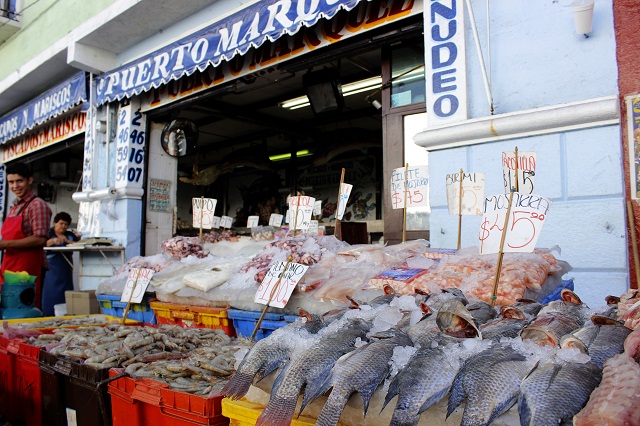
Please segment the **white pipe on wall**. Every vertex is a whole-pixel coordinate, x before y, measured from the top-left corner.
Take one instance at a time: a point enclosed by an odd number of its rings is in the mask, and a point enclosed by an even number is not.
[[[429,150],[435,150],[509,139],[521,138],[530,136],[618,124],[620,120],[619,104],[617,96],[606,97],[504,114],[484,117],[423,130],[415,135],[413,139],[416,144]]]

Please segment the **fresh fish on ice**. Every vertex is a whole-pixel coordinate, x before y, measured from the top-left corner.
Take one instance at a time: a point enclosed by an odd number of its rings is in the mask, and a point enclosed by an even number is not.
[[[517,337],[528,322],[524,313],[515,307],[503,307],[501,316],[480,326],[480,332],[481,330],[483,340],[499,340],[502,338],[513,338]]]
[[[481,337],[481,333],[476,320],[459,300],[451,299],[442,304],[436,315],[436,322],[442,332],[450,336],[462,338]]]

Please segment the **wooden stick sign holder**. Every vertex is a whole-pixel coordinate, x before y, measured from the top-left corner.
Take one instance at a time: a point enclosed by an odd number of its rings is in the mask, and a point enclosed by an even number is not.
[[[202,243],[203,243],[203,224],[204,204],[204,196],[201,196],[201,200],[200,217],[199,236],[199,242]]]
[[[458,231],[457,246],[457,250],[460,250],[461,246],[461,235],[462,213],[462,206],[463,176],[463,170],[462,168],[460,170],[460,174],[459,178],[460,180],[459,185],[459,189],[458,212]]]
[[[406,231],[407,225],[406,227],[407,215],[407,203],[408,181],[408,169],[409,165],[407,162],[405,165],[404,193],[404,197],[403,220],[403,230],[402,243],[406,242]]]
[[[342,185],[344,182],[345,172],[346,168],[342,168],[340,181],[339,185],[337,202],[336,206],[335,221],[335,230],[334,232],[335,236],[338,240],[342,240],[342,236],[341,229],[340,219],[338,219],[341,195]]]
[[[249,339],[249,341],[253,341],[258,331],[271,302],[279,287],[283,276],[289,265],[292,261],[292,255],[290,254],[284,267],[280,273],[276,282],[271,292],[268,300],[259,318]],[[296,233],[298,211],[300,203],[300,194],[297,197],[296,209],[294,219],[293,232],[294,237]]]
[[[131,291],[123,316],[122,321],[122,325],[126,324],[125,323],[130,309],[131,301],[135,292],[136,287],[142,270],[142,268],[139,268]]]
[[[515,187],[511,188],[509,198],[503,229],[501,235],[501,239],[498,254],[498,258],[496,270],[496,274],[494,280],[494,284],[491,299],[491,307],[494,307],[497,297],[497,293],[503,260],[504,252],[503,251],[512,204],[514,192],[517,192],[519,187],[518,182],[518,148],[515,146]]]

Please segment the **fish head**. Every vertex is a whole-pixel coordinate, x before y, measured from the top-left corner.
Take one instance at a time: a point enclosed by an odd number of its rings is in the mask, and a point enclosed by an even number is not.
[[[491,305],[486,302],[482,301],[478,301],[473,303],[466,306],[467,310],[476,321],[479,325],[487,322],[497,316],[497,312]]]
[[[312,314],[305,310],[299,307],[298,312],[300,317],[305,319],[304,328],[310,333],[315,334],[326,325],[324,317],[319,315]]]
[[[507,318],[525,320],[526,318],[524,312],[516,307],[512,306],[502,306],[500,312],[503,318]]]
[[[590,317],[592,323],[596,325],[619,325],[624,326],[624,322],[606,315],[604,315],[595,314]]]
[[[617,305],[620,301],[620,297],[615,296],[611,295],[607,295],[609,296],[606,296],[605,300],[608,306],[609,305]]]
[[[453,296],[456,299],[460,301],[463,305],[467,305],[468,304],[468,300],[464,294],[460,289],[456,288],[444,288],[443,290],[442,288],[442,293],[448,294]]]
[[[529,299],[521,298],[516,300],[517,303],[510,305],[519,309],[523,312],[528,315],[533,316],[537,315],[544,305],[535,300]]]
[[[561,292],[561,298],[566,302],[582,305],[583,303],[576,293],[571,290],[564,288]]]
[[[560,339],[560,347],[564,349],[569,348],[575,348],[584,354],[588,354],[588,349],[586,345],[579,338],[572,334],[567,334]]]
[[[534,326],[530,326],[525,328],[521,331],[520,335],[523,340],[530,340],[539,345],[540,346],[559,346],[558,336],[553,332],[547,328]]]
[[[440,330],[449,336],[463,338],[470,338],[481,337],[481,333],[479,328],[475,319],[464,306],[461,301],[454,299],[445,302],[436,314],[436,322]]]

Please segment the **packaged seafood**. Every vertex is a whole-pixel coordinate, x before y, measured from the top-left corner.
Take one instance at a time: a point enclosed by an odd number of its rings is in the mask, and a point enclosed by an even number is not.
[[[401,291],[415,279],[421,275],[427,273],[426,269],[413,268],[398,266],[400,267],[393,267],[370,279],[370,284],[378,288],[382,288],[386,285],[389,285],[397,291]]]

